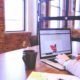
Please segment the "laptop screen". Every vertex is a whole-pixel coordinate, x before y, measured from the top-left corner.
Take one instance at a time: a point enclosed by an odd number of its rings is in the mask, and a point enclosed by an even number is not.
[[[67,54],[72,52],[71,43],[71,34],[70,36],[71,32],[70,29],[40,29],[39,32],[39,42],[40,46],[39,44],[40,56],[42,58],[52,56],[60,54]]]

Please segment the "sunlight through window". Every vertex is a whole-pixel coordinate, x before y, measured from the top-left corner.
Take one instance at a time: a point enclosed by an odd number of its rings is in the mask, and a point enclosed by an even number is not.
[[[22,0],[5,0],[5,31],[20,31],[24,30],[24,1]]]

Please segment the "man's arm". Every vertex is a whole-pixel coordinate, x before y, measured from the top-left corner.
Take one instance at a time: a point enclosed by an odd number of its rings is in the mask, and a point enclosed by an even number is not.
[[[57,59],[59,63],[65,66],[65,69],[76,76],[80,77],[80,60],[78,59],[70,59],[67,55],[64,54],[56,56]]]
[[[74,60],[69,60],[63,63],[65,64],[63,64],[65,67],[65,69],[76,76],[80,77],[80,61]]]

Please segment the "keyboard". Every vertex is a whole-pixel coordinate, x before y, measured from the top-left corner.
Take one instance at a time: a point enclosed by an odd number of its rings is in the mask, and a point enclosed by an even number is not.
[[[53,62],[58,63],[56,59],[52,58],[51,59],[47,59]]]
[[[53,62],[58,63],[57,59],[55,58],[49,58],[51,59],[47,59]],[[75,59],[77,57],[70,55],[67,56],[71,59]]]
[[[56,62],[51,61],[47,59],[41,59],[41,62],[43,62],[47,64],[52,67],[54,67],[60,70],[64,70],[64,66]]]

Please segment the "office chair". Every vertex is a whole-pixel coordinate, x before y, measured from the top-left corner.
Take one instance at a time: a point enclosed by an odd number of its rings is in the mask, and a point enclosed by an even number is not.
[[[36,35],[32,35],[29,40],[30,40],[30,42],[31,46],[35,46],[38,45],[38,36]]]

